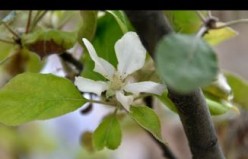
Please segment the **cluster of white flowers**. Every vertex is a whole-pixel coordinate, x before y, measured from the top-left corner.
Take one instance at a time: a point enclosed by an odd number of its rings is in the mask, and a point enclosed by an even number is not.
[[[134,95],[137,95],[142,92],[155,94],[160,95],[163,93],[165,86],[151,81],[147,81],[141,82],[131,83],[127,80],[127,76],[140,69],[144,66],[146,55],[146,51],[141,42],[138,36],[135,32],[127,32],[123,37],[116,42],[115,46],[115,50],[118,62],[117,69],[111,64],[109,62],[98,56],[93,46],[87,39],[83,38],[83,41],[88,51],[91,58],[95,64],[94,71],[99,73],[105,77],[109,81],[96,81],[79,76],[75,78],[75,84],[81,92],[89,92],[94,93],[100,96],[102,92],[106,91],[107,97],[115,96],[116,98],[126,110],[129,110],[130,105],[132,104],[134,99]],[[131,93],[131,95],[125,95],[125,92]]]

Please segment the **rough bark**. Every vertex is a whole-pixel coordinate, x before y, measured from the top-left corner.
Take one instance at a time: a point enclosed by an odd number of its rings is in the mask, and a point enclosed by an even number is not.
[[[218,143],[217,138],[215,131],[205,99],[200,88],[185,95],[176,92],[169,88],[169,98],[173,101],[176,106],[187,137],[193,158],[194,159],[223,159],[225,158],[220,147]],[[157,43],[162,37],[167,35],[173,32],[173,30],[170,26],[167,20],[162,11],[125,11],[130,21],[136,30],[143,44],[153,58],[154,56],[154,51]]]

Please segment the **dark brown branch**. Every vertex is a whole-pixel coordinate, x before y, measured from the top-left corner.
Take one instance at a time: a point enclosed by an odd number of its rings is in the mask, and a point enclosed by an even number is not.
[[[168,89],[169,93],[169,98],[173,101],[176,106],[188,140],[190,147],[192,153],[193,159],[223,159],[225,158],[218,144],[216,134],[211,120],[209,111],[207,106],[203,95],[200,89],[198,89],[186,95],[182,95],[177,93],[170,89]],[[151,55],[154,58],[154,52],[157,42],[165,35],[167,35],[173,32],[165,16],[161,11],[125,11],[126,14],[136,30],[141,39],[142,43]]]
[[[224,159],[223,154],[218,144],[217,138],[213,124],[211,120],[209,111],[203,95],[201,90],[198,89],[186,95],[181,95],[175,92],[170,89],[169,92],[169,97],[177,107],[178,112],[189,142],[190,148],[194,159]]]
[[[83,64],[79,61],[74,58],[70,53],[64,52],[66,53],[60,54],[60,57],[65,61],[69,63],[70,63],[75,66],[79,73],[81,73],[83,69]]]
[[[166,34],[172,32],[172,29],[168,24],[167,20],[163,14],[157,14],[160,12],[156,11],[128,11],[124,12],[126,13],[129,19],[136,30],[136,31],[140,37],[143,44],[146,48],[149,53],[153,56],[154,50],[157,43],[159,39]]]
[[[163,143],[162,143],[153,136],[150,132],[146,131],[156,143],[160,148],[162,150],[163,154],[163,156],[167,159],[177,159],[174,154],[173,154],[169,148],[168,146]]]
[[[27,19],[26,29],[25,33],[29,33],[30,26],[32,18],[32,10],[30,10],[28,14],[28,21]]]

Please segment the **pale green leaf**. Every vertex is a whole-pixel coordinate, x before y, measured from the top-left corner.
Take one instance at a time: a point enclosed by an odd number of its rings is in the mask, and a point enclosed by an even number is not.
[[[230,86],[231,86],[234,96],[234,97],[233,101],[238,104],[243,108],[248,109],[248,97],[247,99],[248,91],[248,82],[244,79],[237,75],[230,73],[225,73],[225,75]]]
[[[123,11],[118,10],[112,11],[114,10],[107,10],[107,13],[110,13],[115,19],[121,29],[123,33],[126,33],[128,30],[127,24]]]
[[[169,11],[164,11],[165,14],[173,28],[176,32],[188,34],[192,34],[197,32],[203,23],[198,15],[196,10],[184,10],[186,11],[178,10],[167,10]],[[205,15],[206,17],[207,13],[206,11],[201,11],[204,17]]]
[[[153,136],[157,138],[157,139],[163,143],[164,142],[162,138],[161,131],[161,126],[159,118],[155,112],[150,108],[146,106],[131,106],[130,109],[129,115],[142,127],[144,128],[153,134]]]
[[[222,42],[234,37],[238,35],[238,33],[236,31],[229,27],[223,27],[225,28],[217,29],[212,29],[208,31],[206,35],[204,35],[204,39],[211,45],[217,45]],[[218,26],[224,24],[224,23],[219,22],[215,24]]]
[[[176,113],[177,113],[177,109],[173,102],[168,98],[168,91],[164,91],[164,93],[160,96],[157,95],[156,97],[166,106],[172,111]]]
[[[9,81],[0,91],[0,122],[7,125],[17,125],[28,122],[34,120],[39,120],[48,119],[63,115],[67,113],[71,112],[82,106],[87,101],[81,95],[77,89],[72,82],[67,79],[60,77],[55,76],[51,74],[28,73],[24,73],[16,76]]]
[[[225,100],[213,100],[209,98],[206,98],[206,101],[208,105],[209,109],[209,110],[211,113],[211,115],[220,115],[225,113],[232,109],[236,111],[238,111],[238,109],[234,107],[236,106],[232,105],[234,104],[230,102]]]
[[[0,42],[0,65],[10,56],[11,56],[12,51],[14,51],[15,47],[14,45],[5,43],[4,42]]]
[[[205,99],[208,106],[209,110],[212,116],[213,115],[220,115],[225,113],[232,109],[238,112],[238,110],[232,102],[227,100],[218,98],[206,93],[204,93],[205,95]],[[168,98],[168,91],[166,91],[160,96],[156,96],[160,101],[172,111],[175,113],[177,113],[178,112],[176,107],[172,101]]]
[[[211,83],[215,78],[217,74],[218,69],[218,65],[216,55],[213,49],[205,42],[200,38],[188,35],[173,33],[165,36],[157,45],[155,54],[156,66],[158,72],[160,76],[166,83],[170,87],[176,91],[183,93],[187,93],[199,87],[205,86]]]
[[[27,49],[23,48],[21,51],[22,56],[26,59],[25,64],[25,71],[30,72],[39,73],[37,72],[41,71],[42,67],[44,63],[44,61],[41,61],[40,57],[38,55],[33,52],[32,52]]]
[[[77,38],[79,43],[83,46],[84,46],[83,41],[82,43],[82,38],[85,38],[89,40],[90,41],[92,40],[95,34],[96,29],[97,25],[97,13],[99,12],[95,11],[80,11],[81,19],[82,19],[82,23],[79,29]]]
[[[120,125],[116,116],[111,114],[104,118],[103,120],[94,132],[93,135],[93,141],[94,145],[97,150],[101,150],[105,147],[106,147],[113,150],[114,149],[118,148],[121,142],[122,132],[121,134],[121,129]]]
[[[233,94],[231,88],[226,79],[223,73],[219,73],[216,80],[207,86],[202,88],[202,91],[203,89],[204,93],[206,93],[210,94],[215,97],[218,98],[226,100],[231,100],[233,98]]]

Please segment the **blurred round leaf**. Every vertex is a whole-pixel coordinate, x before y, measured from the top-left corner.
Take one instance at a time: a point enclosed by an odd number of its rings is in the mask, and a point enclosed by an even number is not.
[[[155,58],[156,62],[156,67],[158,72],[160,76],[165,82],[170,87],[176,91],[183,93],[187,93],[199,87],[205,86],[211,83],[215,78],[217,74],[218,69],[218,65],[216,55],[213,49],[206,43],[200,38],[192,36],[181,34],[172,33],[163,37],[161,41],[158,44],[156,48]]]

